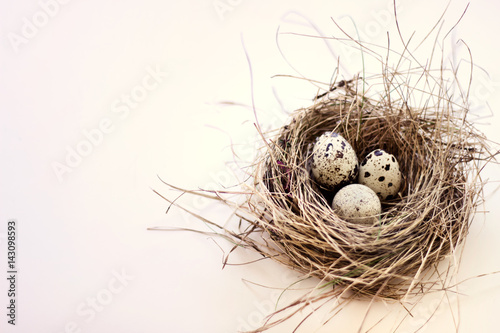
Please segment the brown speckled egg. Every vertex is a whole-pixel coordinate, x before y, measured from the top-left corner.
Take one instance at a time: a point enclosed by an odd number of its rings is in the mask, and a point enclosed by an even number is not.
[[[377,149],[368,154],[362,162],[360,166],[360,170],[358,178],[358,183],[363,184],[371,188],[378,195],[381,200],[389,200],[395,197],[399,190],[401,183],[401,174],[398,163],[395,157],[381,149]]]
[[[367,186],[359,184],[350,184],[339,190],[334,197],[332,204],[332,207],[338,216],[347,221],[354,223],[369,225],[373,224],[378,221],[381,213],[381,202],[375,192]]]
[[[335,132],[326,132],[318,137],[314,145],[313,151],[311,171],[314,178],[321,186],[329,190],[334,190],[344,185],[351,183],[356,180],[358,173],[358,159],[356,154],[351,145],[339,134]]]

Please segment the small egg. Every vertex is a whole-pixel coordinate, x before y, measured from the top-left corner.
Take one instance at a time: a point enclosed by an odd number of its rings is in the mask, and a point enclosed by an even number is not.
[[[348,184],[356,180],[358,172],[358,159],[356,154],[351,145],[339,134],[335,132],[326,132],[317,138],[313,148],[312,164],[311,169],[314,179],[322,186],[329,190],[333,190],[343,185]]]
[[[359,184],[350,184],[340,189],[333,198],[332,207],[338,216],[347,221],[354,223],[369,225],[373,224],[378,221],[381,210],[381,202],[375,192],[367,186]]]
[[[402,180],[401,174],[397,160],[392,154],[388,153],[381,149],[377,149],[369,153],[361,163],[358,179],[358,183],[363,184],[371,188],[379,196],[381,200],[389,200],[395,197],[399,190]]]

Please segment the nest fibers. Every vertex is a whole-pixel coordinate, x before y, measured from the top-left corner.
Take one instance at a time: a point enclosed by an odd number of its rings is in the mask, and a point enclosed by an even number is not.
[[[351,295],[395,299],[424,292],[443,279],[437,272],[438,263],[448,256],[457,254],[457,248],[467,235],[471,220],[482,193],[483,184],[480,178],[480,171],[486,161],[493,157],[489,150],[486,139],[467,119],[467,93],[458,94],[464,102],[462,106],[454,100],[451,91],[446,87],[442,72],[436,80],[430,77],[429,71],[424,69],[417,75],[426,76],[427,91],[408,84],[409,80],[396,72],[365,80],[357,77],[348,82],[342,81],[334,85],[327,94],[315,100],[312,106],[295,111],[286,125],[270,134],[261,133],[265,143],[251,173],[251,184],[246,184],[246,190],[232,193],[246,196],[241,204],[224,198],[225,191],[182,191],[211,198],[236,208],[235,216],[248,223],[240,223],[239,230],[229,230],[194,213],[196,217],[220,229],[220,235],[241,246],[253,249],[267,258],[271,258],[308,277],[320,278],[320,293],[310,293],[290,306],[299,306],[292,314],[272,322],[270,318],[259,331],[266,329],[290,317],[312,302],[345,295],[348,290]],[[372,225],[361,225],[342,220],[331,207],[332,193],[323,192],[311,176],[310,167],[315,139],[326,131],[337,131],[349,142],[361,159],[373,150],[381,148],[395,156],[398,160],[403,180],[396,198],[384,202],[380,219]],[[381,91],[376,92],[376,87],[382,87]],[[418,107],[412,106],[419,99]]]
[[[482,186],[479,176],[479,163],[486,148],[484,140],[465,119],[465,110],[456,111],[450,101],[439,97],[437,105],[426,104],[424,108],[412,108],[402,100],[390,100],[389,95],[376,101],[357,92],[358,80],[342,82],[331,96],[295,113],[289,124],[282,128],[277,138],[268,144],[265,155],[259,162],[255,175],[255,195],[260,204],[248,206],[258,219],[250,221],[255,227],[269,234],[276,249],[258,247],[264,254],[308,275],[317,277],[335,287],[333,293],[351,290],[358,294],[398,299],[411,292],[418,283],[420,291],[423,273],[454,252],[468,232],[471,216],[477,205]],[[310,167],[314,140],[325,131],[336,131],[346,138],[361,158],[376,149],[381,148],[394,155],[399,162],[403,183],[396,198],[383,203],[383,210],[379,221],[370,226],[348,222],[338,217],[331,207],[332,193],[324,193],[311,177]]]

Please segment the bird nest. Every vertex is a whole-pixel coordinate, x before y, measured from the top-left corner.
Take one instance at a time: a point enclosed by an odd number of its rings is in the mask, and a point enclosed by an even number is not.
[[[231,193],[245,198],[238,202],[225,198],[230,190],[188,190],[176,188],[182,192],[209,198],[235,208],[235,217],[240,220],[236,229],[222,226],[194,212],[190,213],[220,231],[219,235],[235,244],[234,248],[249,248],[308,277],[320,279],[321,292],[307,295],[292,305],[306,305],[322,299],[337,297],[348,292],[359,297],[374,297],[399,300],[406,296],[422,293],[436,283],[428,273],[446,257],[457,253],[457,249],[467,235],[472,217],[480,201],[483,188],[480,173],[486,161],[492,158],[486,138],[468,120],[469,109],[466,92],[451,89],[446,84],[456,79],[452,70],[450,80],[445,78],[444,71],[440,69],[438,77],[433,77],[429,68],[417,68],[410,74],[389,69],[385,63],[384,74],[367,78],[356,77],[333,84],[328,91],[315,99],[311,106],[294,111],[285,125],[268,133],[260,132],[263,144],[250,173],[250,182],[245,183],[242,189]],[[375,149],[383,149],[397,158],[402,177],[402,183],[396,196],[382,202],[382,212],[379,219],[370,225],[353,223],[339,217],[330,204],[334,193],[325,191],[312,177],[311,169],[314,141],[326,131],[338,132],[349,142],[360,159]],[[283,318],[271,322],[271,315],[259,332],[279,323],[301,309]],[[409,75],[418,75],[420,84],[410,84]],[[164,198],[174,205],[178,205],[175,200]]]
[[[262,247],[253,238],[250,242],[265,255],[281,262],[294,269],[332,284],[337,293],[349,289],[360,295],[398,299],[410,293],[418,283],[420,288],[423,282],[418,279],[428,268],[434,266],[456,249],[468,232],[471,216],[477,205],[482,186],[479,177],[479,165],[486,148],[483,137],[466,121],[464,109],[458,111],[451,107],[451,101],[440,98],[437,105],[426,104],[425,108],[412,108],[403,100],[391,99],[387,96],[373,100],[358,91],[359,79],[335,85],[335,91],[307,108],[296,111],[288,124],[281,128],[278,136],[267,144],[255,170],[252,201],[259,203],[249,205],[251,213],[260,218],[248,221],[256,228],[268,234],[273,246]],[[361,158],[376,149],[384,149],[398,159],[403,180],[396,198],[382,202],[382,213],[378,221],[370,225],[356,224],[340,218],[331,206],[333,192],[325,192],[313,179],[310,168],[315,139],[327,130],[342,134]]]

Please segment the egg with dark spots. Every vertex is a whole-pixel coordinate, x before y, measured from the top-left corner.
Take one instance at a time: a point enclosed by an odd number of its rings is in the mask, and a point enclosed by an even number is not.
[[[334,132],[326,132],[317,138],[313,148],[311,170],[313,178],[319,185],[328,190],[335,190],[345,185],[353,182],[357,179],[358,173],[358,159],[356,154],[352,147],[347,140],[338,133]]]
[[[378,195],[381,200],[389,200],[396,197],[402,182],[401,171],[400,173],[399,165],[395,156],[381,149],[377,149],[369,153],[363,160],[360,166],[360,170],[358,178],[358,183],[363,184],[369,187]]]

